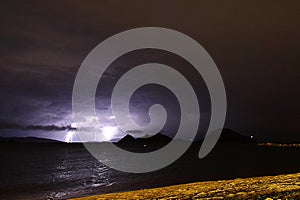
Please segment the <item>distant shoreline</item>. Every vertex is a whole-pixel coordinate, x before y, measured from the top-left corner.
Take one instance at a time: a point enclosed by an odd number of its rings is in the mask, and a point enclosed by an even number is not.
[[[294,174],[272,176],[267,176],[248,178],[240,178],[229,180],[212,181],[200,182],[170,186],[150,189],[146,189],[127,192],[112,193],[78,198],[73,200],[91,200],[126,199],[197,199],[201,198],[216,199],[265,199],[269,200],[274,199],[300,199],[300,173],[296,173]]]
[[[286,144],[288,143],[259,143],[258,146],[271,147],[298,147],[298,148],[300,147],[300,143]]]

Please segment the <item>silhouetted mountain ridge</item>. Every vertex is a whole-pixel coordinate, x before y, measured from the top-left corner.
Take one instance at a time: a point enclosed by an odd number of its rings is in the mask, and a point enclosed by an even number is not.
[[[222,131],[221,135],[218,141],[222,143],[256,143],[255,139],[250,137],[251,136],[246,136],[239,133],[231,129],[225,128]]]
[[[224,128],[221,133],[220,137],[218,141],[223,142],[228,142],[247,143],[252,143],[257,141],[253,140],[255,139],[248,136],[243,135],[231,129],[225,128]],[[150,137],[144,137],[136,138],[129,134],[128,134],[120,140],[119,139],[118,143],[137,142],[169,142],[173,139],[161,133],[158,133]]]
[[[149,136],[137,138],[135,138],[129,134],[128,134],[116,143],[118,143],[118,144],[135,143],[147,143],[160,142],[167,143],[171,141],[172,139],[169,137],[163,134],[159,133],[156,134],[150,137]]]
[[[130,144],[142,144],[146,145],[150,143],[163,143],[167,144],[168,143],[173,139],[161,133],[159,133],[149,137],[139,138],[135,138],[129,134],[128,134],[116,143],[119,144],[123,145]],[[243,135],[233,130],[226,128],[224,128],[221,133],[221,135],[218,141],[218,143],[256,143],[255,139],[248,136]],[[204,141],[202,140],[198,141],[196,143]]]

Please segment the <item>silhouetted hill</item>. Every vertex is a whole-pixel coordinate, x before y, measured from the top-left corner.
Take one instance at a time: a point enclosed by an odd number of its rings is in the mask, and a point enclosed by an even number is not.
[[[153,143],[160,142],[158,143],[165,142],[170,142],[171,140],[171,138],[167,136],[160,133],[158,133],[150,137],[148,136],[139,138],[135,138],[132,136],[128,134],[116,143],[118,143],[118,144],[135,143]]]
[[[255,139],[250,137],[251,136],[245,136],[237,132],[227,128],[224,128],[222,131],[221,135],[219,139],[219,143],[251,143],[256,143]]]
[[[157,134],[156,134],[152,136],[148,137],[150,136],[143,137],[145,138],[141,137],[143,138],[139,138],[135,139],[138,141],[145,142],[170,142],[171,140],[171,138],[163,134],[159,133]]]
[[[159,133],[155,135],[150,137],[136,138],[128,134],[116,143],[121,144],[125,144],[136,143],[134,144],[141,143],[145,144],[150,143],[167,143],[171,141],[171,138],[163,134]],[[245,136],[233,130],[226,128],[224,128],[218,141],[220,142],[218,143],[256,143],[255,139],[248,136]]]
[[[117,142],[117,144],[125,144],[132,143],[136,142],[136,139],[132,136],[128,134],[127,135]]]
[[[161,148],[167,144],[171,141],[171,138],[167,136],[160,133],[150,137],[139,138],[135,138],[132,136],[128,134],[116,143],[115,144],[120,147],[127,150],[136,152],[153,151]]]

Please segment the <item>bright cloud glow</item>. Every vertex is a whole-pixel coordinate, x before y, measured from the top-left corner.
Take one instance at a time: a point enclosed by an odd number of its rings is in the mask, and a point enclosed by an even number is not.
[[[103,127],[102,128],[102,132],[108,141],[109,140],[110,140],[114,138],[114,137],[118,132],[118,128],[114,126],[105,126]]]
[[[113,116],[109,116],[108,119],[115,119],[117,117]]]
[[[74,130],[69,130],[65,138],[65,142],[69,143],[73,142],[73,136],[75,132]],[[72,123],[71,126],[73,128],[77,127],[76,126],[75,123]]]
[[[69,143],[73,142],[73,136],[75,132],[71,130],[69,131],[68,132],[65,138],[65,142]]]

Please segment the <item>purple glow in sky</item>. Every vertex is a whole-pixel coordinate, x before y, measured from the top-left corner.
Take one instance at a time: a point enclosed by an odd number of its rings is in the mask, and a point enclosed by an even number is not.
[[[158,1],[143,2],[134,0],[129,2],[117,1],[44,1],[30,1],[23,2],[6,1],[1,4],[0,11],[0,39],[0,136],[34,136],[71,141],[71,131],[38,131],[14,129],[14,125],[7,129],[7,123],[23,126],[36,125],[49,125],[66,126],[73,123],[71,102],[73,85],[79,67],[86,55],[98,44],[110,36],[128,29],[148,26],[165,27],[183,32],[198,41],[214,59],[222,75],[226,88],[228,103],[228,108],[225,126],[250,135],[261,141],[299,141],[300,94],[298,88],[300,77],[300,40],[299,1],[291,1],[287,3],[270,1],[255,2],[251,1],[237,1],[215,3],[211,2],[189,1],[190,2]],[[122,56],[111,65],[101,80],[102,85],[98,87],[96,95],[96,109],[99,120],[108,138],[112,139],[121,138],[124,134],[114,130],[115,125],[110,108],[111,91],[119,77],[134,66],[150,62],[162,63],[173,67],[189,79],[198,96],[201,110],[201,118],[198,138],[202,138],[210,118],[210,101],[206,86],[200,77],[196,77],[195,72],[187,61],[168,52],[148,49],[141,51],[135,51]],[[178,128],[179,112],[178,103],[171,92],[166,88],[155,85],[149,85],[139,89],[131,98],[130,107],[134,120],[141,124],[149,124],[148,108],[155,103],[163,104],[168,113],[168,120],[162,132],[172,137]],[[73,141],[78,139],[75,132]]]

